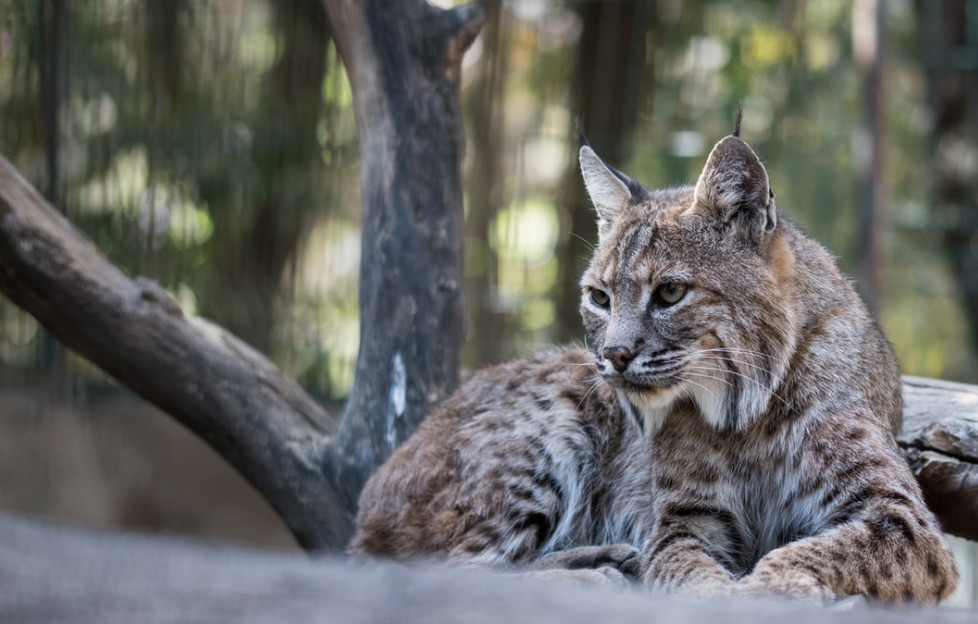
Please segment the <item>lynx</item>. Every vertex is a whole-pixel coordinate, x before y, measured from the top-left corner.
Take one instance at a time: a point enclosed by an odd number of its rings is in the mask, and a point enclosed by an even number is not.
[[[370,479],[362,494],[351,552],[358,556],[422,557],[507,567],[589,567],[582,572],[632,577],[653,590],[701,596],[776,594],[827,602],[855,594],[886,602],[938,602],[954,591],[958,575],[954,560],[895,441],[902,408],[900,376],[892,348],[826,250],[780,216],[764,165],[739,135],[738,129],[715,145],[695,186],[651,191],[604,163],[584,141],[579,156],[585,185],[598,213],[599,241],[581,284],[587,349],[574,347],[546,352],[478,372],[424,420],[417,430]]]

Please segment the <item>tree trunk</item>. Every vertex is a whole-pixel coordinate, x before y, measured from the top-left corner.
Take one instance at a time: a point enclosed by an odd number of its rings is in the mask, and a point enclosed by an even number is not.
[[[264,353],[272,353],[272,334],[280,301],[284,295],[283,276],[322,203],[322,157],[316,133],[322,107],[322,85],[325,74],[330,30],[321,0],[280,0],[273,3],[275,30],[281,51],[275,64],[263,78],[261,114],[251,123],[254,130],[252,157],[257,175],[252,181],[250,206],[246,216],[237,211],[225,209],[212,212],[215,222],[212,260],[218,281],[203,293],[201,312],[214,319]]]
[[[880,317],[880,263],[879,232],[883,230],[884,208],[883,158],[884,152],[883,86],[884,36],[885,31],[883,0],[857,0],[853,6],[853,46],[855,61],[863,80],[863,120],[858,136],[859,140],[854,158],[858,183],[860,241],[858,246],[857,281],[860,292],[874,316]]]
[[[41,34],[41,78],[40,82],[42,109],[44,124],[44,148],[47,180],[46,180],[45,196],[57,205],[62,203],[64,195],[61,156],[62,131],[61,122],[65,76],[65,68],[67,44],[67,0],[40,0],[37,4]]]
[[[422,0],[324,0],[339,51],[350,77],[360,144],[361,188],[363,210],[359,299],[361,334],[354,385],[344,413],[331,466],[351,510],[367,477],[417,425],[433,404],[445,397],[458,383],[460,350],[464,323],[462,300],[462,218],[461,162],[464,150],[464,135],[458,103],[462,55],[480,31],[483,11],[474,4],[441,11]]]
[[[500,208],[506,205],[505,185],[501,183],[501,154],[505,126],[503,90],[508,60],[507,32],[502,0],[484,0],[482,4],[486,14],[486,25],[483,31],[481,73],[469,90],[468,108],[472,111],[471,119],[470,144],[473,149],[468,168],[466,233],[470,240],[479,241],[479,247],[467,251],[478,255],[475,260],[477,264],[466,278],[465,291],[468,302],[469,326],[475,329],[474,335],[467,337],[464,353],[466,363],[495,363],[502,360],[506,339],[512,336],[513,322],[511,316],[499,313],[495,291],[498,274],[498,259],[496,251],[490,243],[490,229]]]
[[[577,5],[583,27],[579,42],[571,98],[571,109],[592,146],[610,164],[621,167],[632,151],[630,142],[639,114],[642,94],[651,101],[654,81],[650,75],[654,68],[646,59],[648,32],[655,25],[656,5],[643,0],[630,0],[611,3],[600,0],[588,0]],[[597,240],[596,215],[582,185],[576,157],[561,183],[562,237],[556,252],[559,260],[556,299],[557,321],[554,339],[559,342],[579,340],[583,333],[578,311],[580,294],[577,284],[590,256],[587,246]]]
[[[978,252],[974,243],[978,236],[978,177],[974,173],[974,165],[966,164],[978,143],[978,46],[967,30],[974,27],[974,7],[964,0],[944,0],[940,2],[916,2],[916,11],[921,57],[926,76],[934,126],[930,158],[932,189],[934,199],[935,223],[943,227],[943,249],[948,259],[958,286],[963,310],[970,328],[972,348],[978,348]]]

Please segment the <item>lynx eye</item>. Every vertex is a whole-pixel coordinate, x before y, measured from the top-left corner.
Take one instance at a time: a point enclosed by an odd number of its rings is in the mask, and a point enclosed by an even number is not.
[[[662,284],[656,289],[655,295],[657,300],[666,305],[672,305],[680,301],[685,295],[688,289],[687,285],[679,282],[670,281]]]
[[[601,308],[607,308],[610,303],[610,297],[606,292],[595,288],[590,288],[590,299],[595,305]]]

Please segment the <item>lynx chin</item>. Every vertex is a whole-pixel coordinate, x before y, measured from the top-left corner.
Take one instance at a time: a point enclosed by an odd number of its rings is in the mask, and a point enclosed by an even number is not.
[[[638,582],[654,590],[700,596],[781,594],[824,603],[855,594],[882,601],[935,603],[952,594],[959,575],[943,536],[894,440],[901,421],[901,380],[892,348],[828,252],[780,215],[762,162],[736,132],[716,143],[695,186],[651,191],[604,163],[586,143],[580,149],[581,172],[598,216],[599,242],[581,282],[581,310],[589,345],[547,351],[479,372],[434,410],[369,481],[361,495],[353,555],[423,558],[533,570],[537,573],[617,583]]]

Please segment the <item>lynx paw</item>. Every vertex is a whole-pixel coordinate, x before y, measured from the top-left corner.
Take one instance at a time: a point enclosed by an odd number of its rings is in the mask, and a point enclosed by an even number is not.
[[[638,552],[635,548],[628,544],[613,544],[598,546],[584,546],[551,553],[539,559],[533,567],[538,570],[565,570],[598,569],[609,568],[619,570],[631,560],[637,558]]]
[[[746,597],[779,596],[820,604],[829,604],[835,602],[838,598],[832,590],[807,573],[797,570],[786,570],[776,574],[771,571],[757,571],[740,580],[737,584],[737,594]]]
[[[710,578],[708,579],[691,580],[673,587],[658,583],[652,583],[651,587],[654,592],[660,592],[695,599],[711,599],[726,598],[736,595],[736,586],[734,582]]]
[[[553,579],[561,581],[570,581],[589,586],[601,586],[623,588],[630,586],[632,582],[616,568],[604,566],[592,569],[583,568],[575,569],[541,569],[522,573],[526,576],[533,578]]]
[[[851,595],[839,599],[830,606],[829,605],[828,610],[835,611],[847,611],[859,609],[866,607],[870,604],[865,596],[859,595]]]

